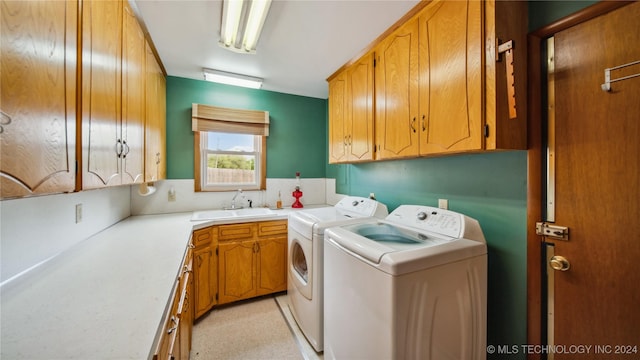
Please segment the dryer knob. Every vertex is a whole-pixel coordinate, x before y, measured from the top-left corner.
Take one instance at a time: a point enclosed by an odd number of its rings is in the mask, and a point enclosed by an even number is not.
[[[356,200],[355,199],[352,203],[352,207],[353,205],[354,207],[358,205],[360,203]]]
[[[427,214],[425,212],[421,212],[417,214],[417,218],[420,220],[425,220],[427,218]]]

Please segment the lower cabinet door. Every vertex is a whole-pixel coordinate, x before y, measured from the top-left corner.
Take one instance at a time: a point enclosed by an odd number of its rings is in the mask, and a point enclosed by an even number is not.
[[[194,286],[194,301],[195,319],[207,312],[215,304],[216,270],[215,262],[216,258],[214,253],[209,246],[199,249],[194,250],[194,257],[193,262],[195,283]]]
[[[255,279],[256,273],[256,263],[255,259],[257,250],[257,243],[251,239],[250,241],[232,242],[219,242],[219,296],[218,303],[222,304],[249,298],[257,295]]]
[[[258,242],[259,247],[258,260],[257,295],[263,295],[283,291],[287,289],[287,271],[286,267],[287,259],[287,235],[260,240]]]

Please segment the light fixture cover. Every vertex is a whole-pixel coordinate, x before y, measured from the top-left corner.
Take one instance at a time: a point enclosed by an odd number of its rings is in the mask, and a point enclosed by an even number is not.
[[[249,54],[255,54],[258,40],[271,4],[271,0],[224,0],[222,4],[223,15],[222,24],[220,32],[220,46],[235,52]]]
[[[238,74],[226,72],[221,71],[212,69],[204,68],[203,71],[205,80],[224,84],[245,87],[256,89],[261,88],[263,81],[261,78]]]

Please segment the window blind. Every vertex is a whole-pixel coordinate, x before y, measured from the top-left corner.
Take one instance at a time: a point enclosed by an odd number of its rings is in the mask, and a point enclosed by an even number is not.
[[[193,103],[192,106],[192,131],[208,131],[247,134],[265,136],[269,135],[269,111],[234,109]]]

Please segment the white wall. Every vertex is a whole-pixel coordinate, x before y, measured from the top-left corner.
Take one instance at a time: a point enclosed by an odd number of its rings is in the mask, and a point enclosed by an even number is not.
[[[130,186],[123,186],[105,189],[86,191],[76,193],[41,196],[0,201],[0,281],[4,282],[18,274],[46,260],[85,239],[131,215],[130,197]],[[82,204],[82,221],[76,224],[76,204]]]
[[[184,212],[198,210],[219,209],[230,206],[235,192],[194,192],[194,180],[190,179],[183,180],[168,180],[155,182],[156,193],[145,197],[139,195],[136,187],[131,193],[131,211],[132,215]],[[243,191],[245,199],[252,199],[254,207],[275,207],[279,191],[281,195],[283,207],[290,207],[295,200],[292,195],[297,183],[295,179],[267,179],[267,191]],[[300,179],[300,185],[303,196],[300,200],[303,205],[335,204],[339,199],[335,200],[335,179]],[[176,198],[174,202],[169,202],[169,192],[172,187],[175,192]],[[247,207],[249,202],[244,202],[242,206]],[[236,206],[241,203],[237,199]]]
[[[222,208],[230,205],[234,192],[195,193],[193,179],[187,180],[168,180],[155,182],[156,192],[149,196],[143,197],[138,194],[138,186],[125,186],[67,194],[50,195],[0,201],[0,283],[4,283],[19,274],[35,266],[131,215],[139,215],[180,212]],[[267,191],[248,191],[244,193],[245,198],[253,200],[253,207],[267,206],[274,207],[280,191],[284,207],[290,207],[294,201],[292,194],[297,183],[295,179],[267,179]],[[339,201],[342,196],[335,194],[335,179],[301,179],[300,184],[303,196],[300,200],[305,205],[333,205]],[[76,204],[82,204],[82,222],[76,223]],[[172,187],[176,192],[176,201],[170,202],[167,194]]]

